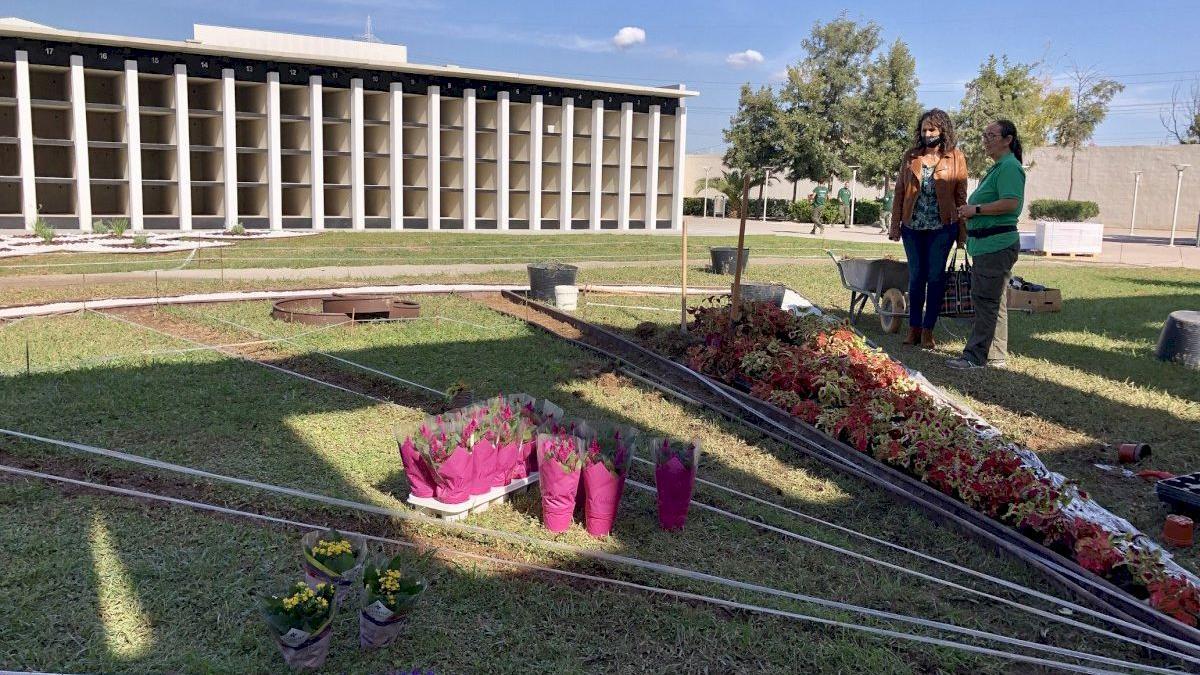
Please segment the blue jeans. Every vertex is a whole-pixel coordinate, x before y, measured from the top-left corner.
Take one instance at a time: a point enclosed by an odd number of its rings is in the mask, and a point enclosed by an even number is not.
[[[902,226],[901,236],[907,258],[909,273],[909,320],[911,328],[933,329],[939,315],[945,292],[946,268],[948,258],[958,232],[958,225],[950,224],[935,230],[914,230]]]

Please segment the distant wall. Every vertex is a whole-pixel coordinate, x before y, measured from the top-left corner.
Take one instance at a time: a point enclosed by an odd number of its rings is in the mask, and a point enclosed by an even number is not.
[[[1175,163],[1192,164],[1183,174],[1178,223],[1179,232],[1194,233],[1200,216],[1200,145],[1089,147],[1080,149],[1076,157],[1074,199],[1097,201],[1100,207],[1100,221],[1111,227],[1128,227],[1132,210],[1134,177],[1129,173],[1137,169],[1143,171],[1138,197],[1137,230],[1170,230],[1176,187]],[[1066,199],[1070,170],[1070,151],[1055,147],[1044,147],[1031,150],[1024,159],[1030,166],[1028,171],[1026,203],[1039,198]],[[709,175],[715,177],[721,175],[721,155],[688,155],[685,164],[685,194],[697,197],[696,182],[704,178],[704,166],[711,167]],[[793,194],[792,182],[780,181],[765,188],[768,197],[790,199]],[[864,186],[854,186],[855,197],[868,199],[878,197],[881,190]],[[810,181],[800,181],[796,193],[801,199],[809,194],[815,185]],[[754,188],[751,197],[756,198],[759,192]]]

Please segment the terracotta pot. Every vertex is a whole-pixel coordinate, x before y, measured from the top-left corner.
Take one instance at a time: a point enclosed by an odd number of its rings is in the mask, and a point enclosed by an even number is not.
[[[1169,545],[1180,547],[1188,547],[1192,546],[1194,539],[1194,524],[1191,518],[1180,515],[1169,515],[1166,519],[1163,532],[1163,538]]]
[[[1134,463],[1150,456],[1151,452],[1151,448],[1149,444],[1143,443],[1123,443],[1118,446],[1118,459],[1122,464]]]

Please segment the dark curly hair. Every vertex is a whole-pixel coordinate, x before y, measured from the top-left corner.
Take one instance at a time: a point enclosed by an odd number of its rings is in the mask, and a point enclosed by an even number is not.
[[[914,142],[907,154],[912,157],[923,148],[921,129],[925,122],[929,121],[941,131],[943,141],[942,152],[949,153],[955,149],[957,141],[953,123],[948,113],[935,107],[923,113],[917,122],[914,134]]]

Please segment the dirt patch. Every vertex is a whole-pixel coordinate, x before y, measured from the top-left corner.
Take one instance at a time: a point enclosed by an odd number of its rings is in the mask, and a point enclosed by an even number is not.
[[[252,361],[285,369],[407,407],[421,410],[429,414],[445,412],[445,402],[441,399],[405,388],[392,381],[363,372],[348,372],[320,355],[287,355],[271,344],[222,347],[219,351]],[[211,346],[229,342],[232,333],[236,341],[252,341],[264,338],[260,335],[231,328],[227,330],[216,329],[151,307],[112,309],[106,311],[147,327],[159,330],[174,336]]]
[[[603,392],[610,395],[614,395],[622,386],[622,379],[610,371],[602,374],[596,379],[596,383]]]
[[[490,308],[511,316],[522,319],[539,326],[558,336],[574,340],[580,340],[584,337],[583,333],[570,324],[555,319],[543,313],[522,304],[510,300],[497,293],[471,293],[463,295]]]

